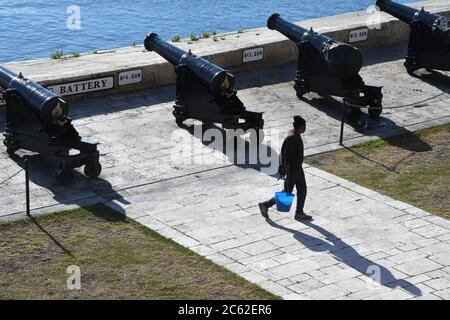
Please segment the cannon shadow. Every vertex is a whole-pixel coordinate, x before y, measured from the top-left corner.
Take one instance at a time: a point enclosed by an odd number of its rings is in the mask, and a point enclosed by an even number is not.
[[[131,204],[123,196],[116,192],[108,181],[100,178],[90,179],[75,170],[73,177],[70,181],[65,182],[61,182],[56,179],[55,174],[57,166],[38,154],[20,156],[16,154],[10,158],[19,166],[24,168],[24,160],[28,158],[29,176],[31,182],[51,192],[54,200],[59,204],[64,204],[68,205],[73,204],[84,207],[112,200],[116,200],[125,205]],[[118,219],[125,220],[126,212],[122,207],[116,203],[110,202],[109,206],[121,215]],[[31,197],[31,210],[40,209],[33,205],[33,200]]]
[[[444,71],[428,70],[425,71],[423,70],[420,71],[415,73],[412,76],[442,91],[442,93],[450,93],[450,76],[445,73]]]
[[[272,177],[278,177],[277,170],[278,169],[279,155],[276,150],[269,145],[263,143],[258,145],[252,142],[250,142],[241,136],[236,136],[234,141],[229,141],[226,137],[226,131],[215,124],[194,124],[190,125],[184,125],[180,127],[186,130],[195,137],[196,132],[202,132],[202,138],[198,137],[203,145],[213,150],[219,151],[223,153],[233,165],[243,169],[252,169],[266,174]],[[214,129],[221,133],[221,145],[223,146],[222,150],[217,150],[214,145],[215,140],[209,141],[205,141],[204,134],[208,129]],[[234,143],[234,146],[238,146],[238,148],[227,149],[228,143]],[[252,150],[258,152],[256,155],[251,153]],[[261,155],[265,158],[262,162]],[[232,150],[231,154],[226,151]]]
[[[361,111],[362,112],[352,112],[348,113],[345,119],[346,124],[350,126],[357,132],[366,136],[375,136],[386,141],[388,144],[407,150],[414,152],[424,152],[432,150],[432,146],[421,139],[413,135],[411,131],[403,127],[397,125],[394,121],[382,116],[378,119],[371,119],[366,113]],[[333,97],[328,96],[310,99],[302,98],[301,100],[310,105],[318,110],[339,121],[341,121],[341,108],[344,107],[347,111],[347,106]],[[401,136],[402,135],[410,135],[414,141],[413,143],[404,144],[396,139],[388,139],[388,137],[397,136]],[[344,131],[344,143],[345,141],[345,129]]]
[[[302,245],[315,252],[327,252],[333,256],[336,260],[341,262],[369,278],[374,277],[373,270],[376,270],[380,272],[379,284],[391,289],[400,288],[415,296],[422,296],[422,291],[408,281],[401,279],[396,279],[394,275],[386,268],[375,262],[362,256],[352,247],[332,233],[319,226],[309,222],[304,222],[304,224],[315,230],[325,237],[327,241],[322,240],[296,230],[279,225],[270,219],[265,219],[271,227],[285,231],[292,234],[295,239]]]

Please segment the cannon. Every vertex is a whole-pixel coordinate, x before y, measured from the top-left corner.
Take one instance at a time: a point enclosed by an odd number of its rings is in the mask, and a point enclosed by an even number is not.
[[[348,44],[336,41],[324,35],[319,34],[312,29],[308,30],[285,20],[275,13],[268,18],[267,25],[269,29],[278,31],[294,42],[298,48],[298,65],[294,88],[299,98],[309,92],[314,92],[319,94],[343,97],[344,103],[353,107],[354,112],[362,107],[368,107],[368,112],[371,118],[378,118],[382,112],[382,86],[367,86],[359,74],[363,61],[362,55],[358,49]]]
[[[410,34],[407,54],[405,64],[408,73],[412,74],[417,70],[423,68],[450,71],[450,19],[436,14],[429,13],[423,8],[419,10],[388,0],[377,0],[376,4],[382,11],[386,12],[404,22],[408,23],[411,29]]]
[[[195,119],[207,123],[220,123],[224,129],[242,129],[246,131],[253,128],[250,139],[259,142],[264,123],[261,112],[255,112],[246,109],[234,89],[234,75],[218,66],[206,60],[191,53],[191,51],[187,52],[164,41],[156,33],[150,33],[145,39],[144,46],[149,51],[155,51],[169,62],[175,66],[176,80],[176,100],[173,112],[177,125],[181,126],[186,119]]]
[[[91,178],[97,178],[102,170],[99,160],[99,154],[96,143],[90,143],[82,140],[78,133],[71,123],[71,119],[68,117],[69,105],[64,99],[38,84],[24,77],[21,73],[18,75],[0,65],[0,86],[6,90],[2,92],[6,105],[4,144],[9,155],[13,157],[18,148],[38,153],[44,157],[57,162],[59,166],[56,177],[63,180],[71,179],[73,168],[84,166],[84,173]]]

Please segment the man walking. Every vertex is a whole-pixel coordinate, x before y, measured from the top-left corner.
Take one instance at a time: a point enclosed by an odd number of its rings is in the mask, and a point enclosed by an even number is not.
[[[292,193],[294,186],[296,186],[297,192],[297,206],[295,216],[295,220],[311,220],[312,216],[306,215],[303,211],[307,193],[307,189],[304,172],[302,167],[304,156],[304,145],[301,136],[306,130],[306,122],[301,116],[295,116],[293,125],[294,129],[290,131],[288,137],[284,140],[281,151],[281,159],[283,168],[286,175],[286,179],[284,183],[284,191]],[[268,209],[277,203],[275,197],[265,202],[259,204],[259,206],[261,213],[264,218],[268,218]]]

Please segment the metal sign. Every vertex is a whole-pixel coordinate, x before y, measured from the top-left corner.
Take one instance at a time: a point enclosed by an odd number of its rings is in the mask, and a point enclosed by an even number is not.
[[[119,73],[118,80],[118,84],[119,86],[137,83],[140,83],[142,80],[142,70],[140,69],[136,69],[138,70],[133,70]]]
[[[258,47],[260,48],[254,48],[246,50],[243,53],[243,63],[262,60],[264,57],[264,48],[262,47]]]
[[[349,38],[348,42],[351,43],[365,41],[368,39],[368,35],[369,31],[368,28],[363,28],[361,29],[353,30],[349,32]]]
[[[55,85],[46,87],[51,91],[58,95],[65,96],[85,93],[89,92],[105,90],[110,89],[114,87],[114,77],[105,77],[107,78],[102,78],[83,81],[64,84]]]

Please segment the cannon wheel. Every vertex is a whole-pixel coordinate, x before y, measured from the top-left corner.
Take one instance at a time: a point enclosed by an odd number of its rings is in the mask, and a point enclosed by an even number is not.
[[[405,61],[404,65],[406,69],[408,74],[412,76],[416,76],[415,71],[416,71],[421,68],[415,64],[409,61]]]
[[[102,168],[101,164],[97,162],[93,163],[87,162],[84,168],[84,172],[87,177],[94,179],[98,177],[100,175]]]
[[[371,119],[378,119],[380,116],[382,112],[382,105],[379,98],[376,98],[370,105],[368,109],[368,113]]]
[[[299,99],[303,98],[303,97],[308,91],[305,89],[296,87],[295,90],[296,90],[296,94]]]
[[[20,148],[15,147],[11,142],[6,139],[3,142],[7,149],[6,150],[8,155],[10,156],[14,156],[15,152]]]
[[[11,147],[7,147],[7,151],[6,149],[8,155],[11,156],[11,157],[15,155],[15,153],[18,149],[19,148]]]
[[[176,111],[175,109],[172,114],[175,118],[176,124],[181,127],[183,126],[183,123],[186,119],[181,113]]]

